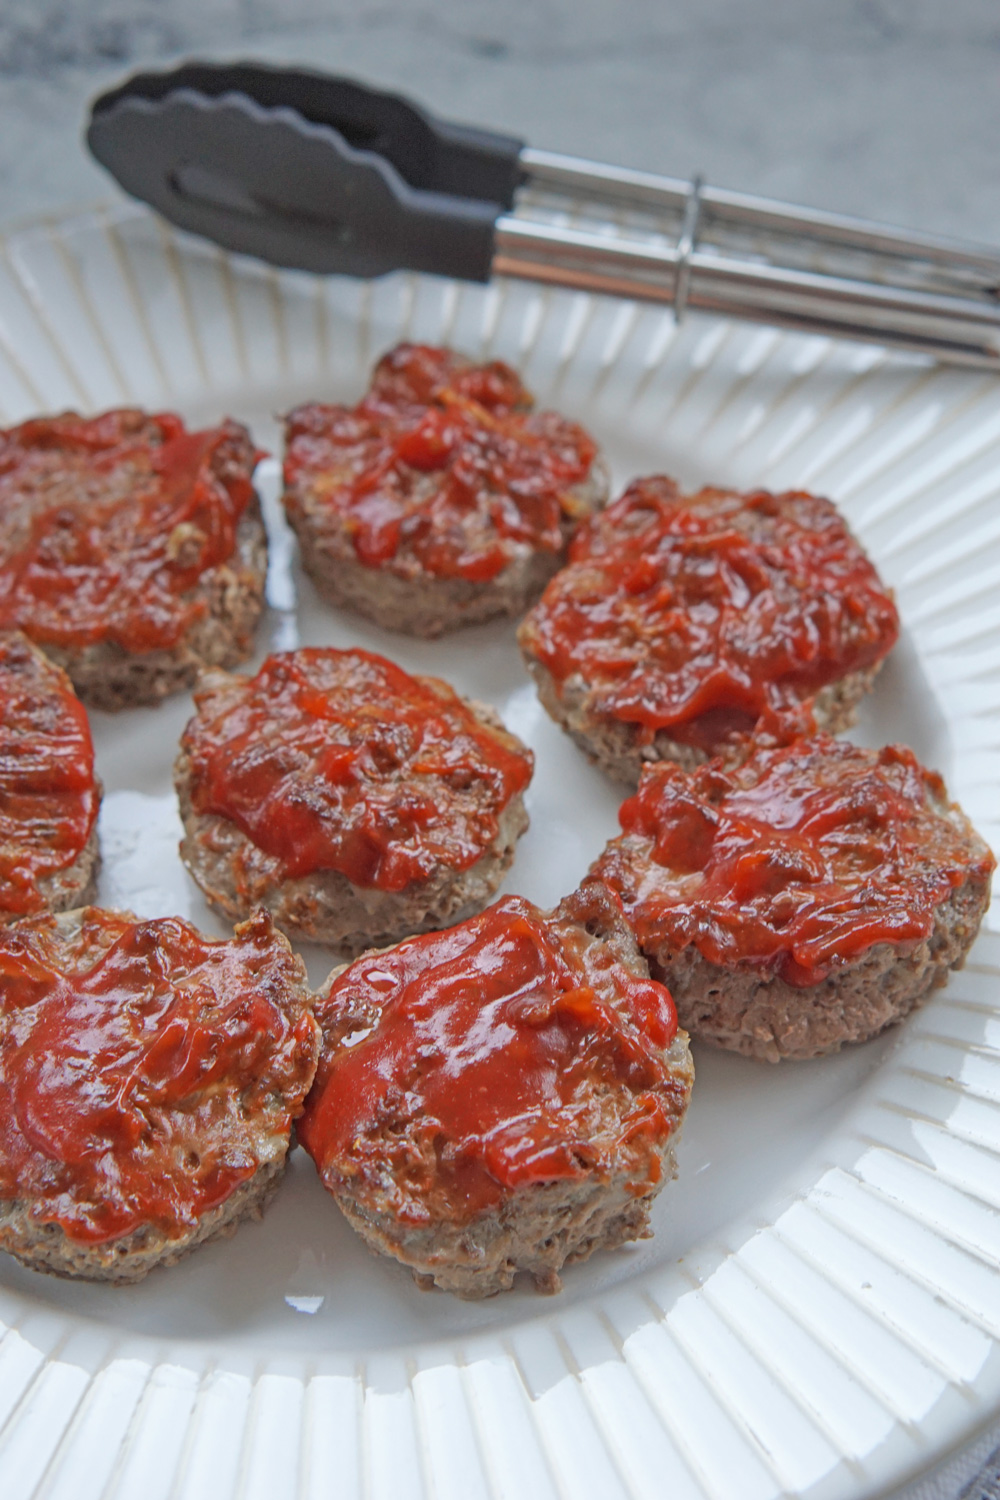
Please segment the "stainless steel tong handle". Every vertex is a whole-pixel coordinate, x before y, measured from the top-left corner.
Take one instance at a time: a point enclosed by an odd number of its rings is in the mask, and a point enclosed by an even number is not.
[[[183,227],[279,265],[370,277],[401,267],[476,280],[502,275],[673,306],[678,319],[688,309],[904,347],[949,361],[1000,369],[1000,251],[732,192],[533,149],[510,137],[439,120],[407,100],[327,75],[248,64],[228,66],[194,63],[165,74],[138,74],[95,102],[88,131],[90,149],[126,188]]]
[[[949,360],[1000,368],[1000,251],[714,188],[524,148],[521,155],[526,181],[548,208],[535,218],[505,215],[497,221],[494,272],[673,304],[679,317],[686,308],[908,347]],[[593,206],[589,228],[551,223],[553,202],[573,196],[576,220],[586,219],[588,203]],[[597,210],[631,214],[631,225],[612,238],[596,224]]]

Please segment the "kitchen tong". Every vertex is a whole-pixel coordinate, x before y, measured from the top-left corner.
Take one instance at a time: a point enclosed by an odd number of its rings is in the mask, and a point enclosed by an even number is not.
[[[907,348],[947,361],[1000,369],[1000,250],[908,231],[690,182],[531,148],[513,137],[441,120],[402,97],[313,71],[250,64],[189,63],[167,73],[138,73],[95,101],[87,133],[89,148],[126,190],[184,229],[279,266],[370,278],[401,268],[482,282],[499,275],[672,306],[678,320],[689,309]]]

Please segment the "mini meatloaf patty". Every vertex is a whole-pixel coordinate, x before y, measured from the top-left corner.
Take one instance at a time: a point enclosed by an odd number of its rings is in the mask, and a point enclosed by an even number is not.
[[[230,941],[209,941],[181,919],[141,921],[126,913],[89,908],[55,917],[30,918],[0,930],[0,1246],[31,1268],[74,1277],[130,1283],[261,1212],[283,1172],[292,1126],[314,1077],[319,1041],[302,965],[264,912],[238,928]]]
[[[185,730],[175,775],[186,834],[180,848],[184,862],[215,908],[233,918],[263,904],[286,932],[353,952],[460,919],[487,904],[512,860],[517,839],[529,825],[521,796],[531,777],[534,757],[486,705],[464,701],[440,679],[411,676],[385,658],[360,650],[306,648],[269,657],[254,678],[208,673],[195,697],[198,711]]]
[[[262,604],[266,565],[266,539],[251,478],[257,455],[246,429],[228,419],[216,428],[190,433],[175,415],[116,409],[89,420],[73,414],[34,420],[0,433],[0,627],[18,627],[67,671],[83,701],[110,710],[156,701],[191,684],[201,665],[233,666],[247,655]]]
[[[610,843],[590,873],[616,891],[654,974],[671,987],[681,1022],[693,1036],[760,1059],[809,1058],[873,1036],[908,1013],[964,961],[988,901],[993,856],[957,806],[948,802],[942,779],[921,767],[907,747],[863,749],[823,734],[779,748],[759,749],[739,768],[726,770],[717,762],[688,774],[668,763],[645,768],[638,792],[621,806],[622,835]]]
[[[325,1033],[319,1068],[298,1135],[342,1211],[369,1246],[409,1266],[419,1284],[478,1299],[510,1288],[517,1271],[529,1272],[539,1289],[556,1292],[562,1265],[647,1234],[650,1202],[675,1172],[674,1148],[694,1079],[689,1049],[667,990],[653,981],[615,902],[598,884],[568,897],[552,914],[509,896],[460,926],[366,955],[335,975],[316,1012]]]
[[[513,370],[498,361],[479,366],[448,350],[401,344],[377,364],[369,392],[355,408],[313,404],[297,408],[287,419],[284,503],[299,538],[303,564],[321,591],[334,603],[354,610],[388,628],[425,636],[497,616],[522,614],[565,558],[566,544],[577,522],[607,499],[607,477],[592,440],[579,426],[552,412],[532,412],[532,399]]]
[[[19,631],[0,632],[0,921],[48,910],[56,911],[79,905],[92,897],[99,860],[97,825],[101,789],[94,772],[94,752],[87,715],[64,671],[48,661]]]
[[[766,715],[797,716],[810,700],[816,726],[837,732],[853,722],[855,705],[898,635],[898,617],[891,597],[831,502],[802,492],[741,494],[712,488],[684,497],[670,478],[655,477],[637,480],[618,501],[581,528],[571,547],[569,564],[554,578],[518,633],[522,650],[547,712],[611,775],[634,786],[646,760],[672,759],[689,768],[717,753],[735,753]]]

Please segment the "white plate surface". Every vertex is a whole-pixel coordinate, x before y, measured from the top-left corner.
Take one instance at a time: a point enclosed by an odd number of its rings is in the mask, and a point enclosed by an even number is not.
[[[0,1490],[5,1500],[320,1500],[592,1500],[870,1496],[886,1492],[972,1436],[1000,1406],[1000,933],[982,935],[967,967],[899,1032],[835,1058],[774,1068],[697,1048],[698,1081],[680,1152],[680,1179],[657,1200],[654,1239],[572,1269],[555,1300],[522,1290],[479,1306],[417,1291],[401,1268],[368,1257],[299,1154],[266,1220],[129,1290],[75,1285],[0,1264]],[[941,771],[985,836],[1000,847],[1000,388],[991,376],[944,370],[863,347],[692,318],[678,331],[669,312],[510,284],[481,289],[407,275],[372,284],[277,273],[173,236],[140,209],[119,208],[13,232],[0,245],[0,422],[63,407],[172,406],[197,423],[232,413],[249,421],[258,443],[278,453],[277,413],[304,398],[356,399],[375,355],[405,337],[512,360],[540,399],[587,423],[606,450],[618,485],[639,472],[667,471],[687,482],[812,487],[836,499],[896,590],[906,630],[857,731],[868,744],[901,738]],[[323,608],[299,573],[276,501],[278,465],[273,457],[259,471],[272,535],[272,573],[259,653],[300,643],[363,644],[491,700],[537,753],[531,820],[506,887],[547,905],[573,887],[616,826],[617,792],[545,718],[521,667],[509,625],[481,627],[437,643],[409,642]],[[150,915],[178,913],[221,933],[179,863],[170,767],[189,698],[92,721],[104,784],[102,900]],[[316,949],[307,955],[315,981],[330,964]]]

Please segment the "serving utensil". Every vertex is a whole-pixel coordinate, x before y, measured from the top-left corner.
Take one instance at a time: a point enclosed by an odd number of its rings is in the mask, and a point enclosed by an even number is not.
[[[183,228],[279,266],[368,277],[403,268],[482,282],[499,275],[672,306],[679,320],[688,309],[901,347],[951,362],[1000,369],[1000,250],[713,187],[532,148],[512,137],[446,121],[399,96],[325,74],[258,64],[189,63],[166,73],[138,73],[95,101],[87,132],[88,147],[125,189]]]

